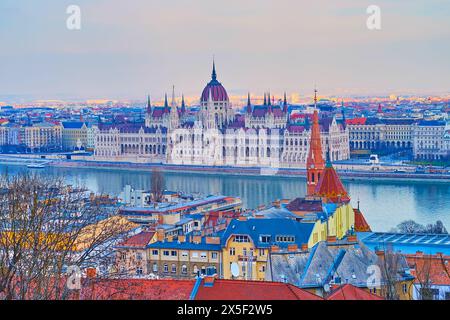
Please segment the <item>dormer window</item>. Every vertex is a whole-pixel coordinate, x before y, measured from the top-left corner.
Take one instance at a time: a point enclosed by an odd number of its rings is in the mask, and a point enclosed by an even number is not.
[[[245,243],[250,242],[249,239],[250,238],[246,235],[236,235],[234,238],[234,242]]]
[[[295,242],[295,236],[283,235],[277,235],[276,238],[276,242],[281,242],[290,243]]]
[[[269,243],[270,241],[271,236],[269,235],[261,235],[260,238],[260,242],[263,243]]]

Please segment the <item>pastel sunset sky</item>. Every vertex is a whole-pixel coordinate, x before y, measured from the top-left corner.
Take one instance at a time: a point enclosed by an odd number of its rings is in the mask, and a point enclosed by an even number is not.
[[[260,95],[267,89],[276,94],[297,92],[301,95],[312,93],[315,83],[322,94],[343,95],[405,93],[430,94],[450,92],[450,0],[307,0],[78,0],[0,0],[0,95],[28,95],[38,98],[119,98],[142,99],[148,92],[158,100],[175,85],[177,92],[193,96],[198,95],[210,77],[212,56],[215,55],[218,77],[230,94],[244,94],[248,91]],[[66,29],[66,7],[73,3],[81,8],[81,30],[74,31]],[[381,30],[371,31],[366,27],[367,7],[373,4],[381,8]]]

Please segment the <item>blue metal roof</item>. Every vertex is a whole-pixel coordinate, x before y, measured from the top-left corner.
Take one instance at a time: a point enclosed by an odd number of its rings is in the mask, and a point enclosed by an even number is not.
[[[148,245],[147,248],[152,249],[176,249],[195,250],[216,251],[220,251],[221,249],[221,245],[219,244],[209,244],[205,243],[205,239],[203,237],[201,243],[185,242],[179,242],[175,240],[170,242],[168,241],[160,242],[156,242]]]
[[[75,122],[62,122],[63,127],[66,129],[81,129],[84,123],[85,122],[77,122],[73,121]]]
[[[387,247],[391,247],[394,251],[400,251],[406,254],[412,254],[421,251],[427,254],[435,254],[439,252],[445,254],[450,254],[450,235],[446,234],[416,234],[375,232],[373,233],[362,233],[357,235],[365,245],[374,250],[377,249],[383,250]]]
[[[252,240],[256,247],[269,247],[272,245],[277,245],[281,247],[286,247],[290,244],[296,244],[299,246],[308,242],[315,223],[303,223],[291,219],[281,218],[276,218],[272,219],[249,219],[245,221],[237,220],[233,220],[227,228],[222,238],[223,246],[231,235],[248,235]],[[276,242],[276,236],[295,236],[294,242]],[[265,235],[270,236],[270,242],[261,242],[260,235]]]

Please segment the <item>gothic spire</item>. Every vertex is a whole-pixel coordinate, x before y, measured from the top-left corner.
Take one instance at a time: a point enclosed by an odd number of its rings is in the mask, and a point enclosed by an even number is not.
[[[184,94],[182,94],[181,110],[181,111],[183,114],[186,110],[184,96]]]
[[[213,64],[212,75],[212,79],[213,81],[217,79],[217,77],[215,65],[215,60],[213,56]]]
[[[150,114],[151,112],[151,108],[150,95],[148,95],[147,100],[147,113]]]
[[[266,93],[264,93],[264,101],[263,105],[267,105],[266,97]]]
[[[271,101],[270,90],[268,93],[268,105],[270,106],[271,105]]]
[[[172,97],[171,104],[171,108],[176,108],[175,93],[174,85],[173,84],[172,91]]]
[[[317,89],[315,86],[314,93],[314,108],[317,109]]]
[[[165,93],[165,98],[164,107],[166,108],[170,107],[168,105],[167,93]]]
[[[246,109],[247,113],[251,113],[252,112],[251,103],[250,97],[250,93],[248,93],[247,105]]]
[[[284,92],[284,96],[283,107],[283,112],[286,113],[288,108],[287,101],[286,92]]]

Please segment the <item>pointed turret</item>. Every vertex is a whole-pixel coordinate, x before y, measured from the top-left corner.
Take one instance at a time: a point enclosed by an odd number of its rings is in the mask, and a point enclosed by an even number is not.
[[[286,92],[284,92],[284,96],[283,107],[283,112],[286,113],[287,113],[288,109],[287,99]]]
[[[151,114],[151,108],[150,95],[148,95],[147,100],[147,105],[146,112],[147,114]]]
[[[172,90],[172,95],[171,106],[172,110],[174,107],[176,111],[176,106],[175,93],[174,84]]]
[[[179,124],[179,117],[176,103],[175,96],[175,92],[174,87],[173,85],[172,96],[171,106],[170,113],[170,124],[169,129],[172,130],[178,128]]]
[[[263,104],[264,106],[267,105],[266,94],[265,92],[264,95],[264,100]]]
[[[165,93],[164,109],[164,112],[168,112],[170,111],[169,108],[168,102],[167,93]]]
[[[184,94],[182,94],[181,108],[181,112],[183,115],[186,111],[185,101],[184,98]]]
[[[252,109],[250,97],[250,93],[248,93],[248,97],[247,102],[246,112],[250,114],[251,112],[252,114]]]
[[[314,108],[317,109],[317,90],[315,87],[314,92]]]
[[[212,75],[212,79],[213,81],[217,80],[217,77],[215,65],[215,60],[213,57],[213,64]]]
[[[268,93],[268,105],[270,106],[271,105],[271,101],[270,90]]]
[[[378,106],[377,113],[379,114],[383,113],[383,110],[380,103]]]
[[[345,131],[346,128],[346,120],[345,115],[344,108],[341,109],[342,119],[342,124]]]
[[[324,168],[325,164],[322,154],[321,140],[319,123],[318,112],[315,108],[313,115],[313,122],[311,130],[311,134],[309,146],[309,150],[306,167],[307,169],[307,195],[314,195],[314,191],[319,181]],[[315,96],[315,103],[316,101],[316,94]],[[317,91],[315,89],[315,94]]]

